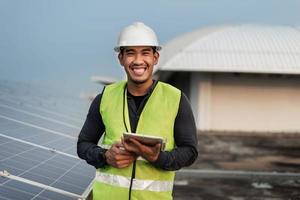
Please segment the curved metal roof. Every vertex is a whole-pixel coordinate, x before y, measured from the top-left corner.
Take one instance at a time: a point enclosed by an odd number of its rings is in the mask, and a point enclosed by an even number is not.
[[[178,37],[166,44],[163,49],[161,59],[156,70],[161,71],[196,71],[219,72],[238,72],[261,73],[272,73],[295,74],[300,74],[300,27],[284,26],[248,25],[237,25],[233,26],[222,26],[205,28],[194,31]]]

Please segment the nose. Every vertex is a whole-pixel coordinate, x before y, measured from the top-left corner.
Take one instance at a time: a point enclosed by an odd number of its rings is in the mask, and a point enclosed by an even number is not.
[[[134,65],[142,65],[144,62],[142,55],[138,54],[136,54],[134,61],[133,60]]]

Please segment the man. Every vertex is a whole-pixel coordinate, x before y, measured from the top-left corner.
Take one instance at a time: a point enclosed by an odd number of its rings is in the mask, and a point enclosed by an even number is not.
[[[197,157],[197,143],[195,121],[189,103],[185,95],[179,90],[171,85],[153,80],[152,76],[153,68],[159,60],[159,52],[161,48],[158,43],[157,38],[153,30],[139,21],[127,27],[120,33],[118,44],[115,48],[120,63],[125,69],[127,76],[127,81],[115,83],[104,88],[103,92],[96,97],[92,103],[84,125],[80,133],[77,146],[78,156],[97,168],[97,173],[93,188],[93,199],[114,199],[118,200],[125,199],[172,199],[172,193],[175,170],[191,165]],[[161,143],[151,146],[145,145],[134,139],[124,141],[121,135],[125,132],[147,135],[159,136],[167,139],[165,150],[161,150]]]

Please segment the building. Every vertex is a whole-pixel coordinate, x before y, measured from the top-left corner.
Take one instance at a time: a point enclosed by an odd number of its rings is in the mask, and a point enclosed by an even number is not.
[[[155,74],[159,79],[170,83],[182,89],[187,95],[190,100],[195,116],[198,129],[204,131],[235,131],[258,132],[287,132],[300,133],[300,27],[255,25],[236,25],[234,26],[219,26],[199,29],[176,38],[165,45],[161,54],[161,59],[156,69]]]

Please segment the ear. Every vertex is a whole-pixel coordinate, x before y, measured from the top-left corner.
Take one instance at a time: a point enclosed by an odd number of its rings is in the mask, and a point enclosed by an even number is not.
[[[154,53],[154,65],[156,65],[158,63],[159,57],[160,56],[158,52],[156,50]]]
[[[118,58],[120,65],[124,66],[123,65],[123,61],[122,60],[123,56],[120,52],[118,55]]]

